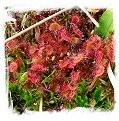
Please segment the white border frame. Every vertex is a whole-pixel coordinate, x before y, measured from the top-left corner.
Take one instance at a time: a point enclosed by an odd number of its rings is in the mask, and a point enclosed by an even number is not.
[[[94,0],[86,1],[88,0],[79,1],[81,0],[76,0],[75,3],[76,4],[80,4],[86,7],[87,5],[89,8],[108,7],[113,8],[114,10],[115,30],[115,41],[116,39],[115,53],[116,59],[115,57],[116,63],[116,69],[115,67],[116,78],[114,87],[115,91],[115,96],[116,102],[114,110],[111,112],[92,112],[88,110],[81,109],[75,109],[69,112],[65,111],[58,113],[55,112],[50,114],[50,113],[45,112],[41,113],[33,113],[29,115],[25,114],[19,117],[17,114],[11,114],[8,110],[7,97],[6,92],[5,88],[6,90],[4,79],[5,81],[5,70],[4,47],[3,24],[5,20],[5,17],[1,22],[1,26],[2,30],[1,35],[1,39],[2,41],[0,45],[1,50],[0,48],[1,58],[3,59],[0,59],[1,74],[0,93],[1,91],[0,104],[0,114],[4,113],[3,114],[2,116],[4,116],[3,118],[7,119],[18,120],[41,120],[62,120],[68,118],[68,120],[76,120],[76,117],[78,117],[78,119],[87,120],[96,120],[94,119],[101,120],[115,120],[116,116],[118,116],[119,110],[119,81],[118,83],[119,77],[119,73],[118,75],[119,69],[119,61],[118,63],[119,57],[119,49],[118,51],[119,46],[119,42],[118,40],[119,36],[118,31],[119,33],[119,24],[118,19],[119,21],[118,12],[119,10],[118,5],[119,5],[117,1],[115,0],[111,1],[105,0]],[[26,2],[31,3],[33,9],[34,9],[33,6],[37,7],[41,5],[37,3],[41,3],[43,8],[46,7],[48,7],[46,8],[54,6],[56,7],[54,8],[63,6],[64,7],[74,4],[74,2],[69,0],[59,0],[61,1],[53,0],[43,0],[45,1],[39,0],[32,0],[34,1],[28,0],[8,0],[3,2],[3,6],[17,6],[17,5],[22,3],[23,6]],[[4,12],[2,8],[0,15],[1,13],[2,17],[3,17],[5,13]],[[7,1],[7,5],[6,3]]]

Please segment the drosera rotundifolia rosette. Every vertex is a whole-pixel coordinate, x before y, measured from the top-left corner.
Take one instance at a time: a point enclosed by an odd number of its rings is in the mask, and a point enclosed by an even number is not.
[[[100,34],[99,30],[96,30],[95,26],[82,10],[78,9],[73,9],[65,12],[53,18],[37,27],[22,35],[6,43],[5,47],[6,49],[6,59],[8,63],[7,66],[9,70],[9,92],[11,93],[11,97],[13,101],[13,108],[20,113],[24,112],[25,109],[38,111],[40,103],[41,97],[43,101],[43,111],[51,111],[55,110],[60,111],[63,109],[72,109],[76,107],[90,107],[95,109],[108,110],[112,110],[114,107],[114,90],[112,85],[108,77],[107,72],[108,67],[110,64],[113,70],[114,68],[114,48],[113,31],[110,30],[108,36],[106,38]],[[28,27],[59,11],[60,9],[56,10],[39,11],[19,12],[11,12],[12,17],[16,19],[16,24],[12,24],[11,22],[6,23],[6,39]],[[106,9],[99,9],[91,11],[91,15],[99,22],[101,17],[106,11]]]

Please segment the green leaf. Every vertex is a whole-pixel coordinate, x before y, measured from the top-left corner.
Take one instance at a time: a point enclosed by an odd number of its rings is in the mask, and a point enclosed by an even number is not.
[[[86,87],[86,81],[83,77],[82,80],[82,81],[80,85],[80,86],[83,90],[84,91]]]
[[[77,96],[75,100],[76,104],[81,107],[89,107],[89,100],[87,96]]]
[[[15,59],[12,57],[8,57],[7,60],[9,61],[13,61]]]
[[[27,72],[23,73],[23,74],[20,79],[19,82],[20,83],[24,82],[27,78]]]
[[[99,27],[96,27],[95,32],[97,34],[104,37],[106,39],[109,35],[109,33],[114,31],[114,24],[113,17],[113,13],[112,9],[107,9],[102,15],[99,20]]]
[[[94,98],[96,100],[96,104],[97,104],[101,101],[102,97],[102,88],[100,87],[96,87],[95,91],[92,93],[93,100]]]
[[[54,98],[54,94],[51,90],[50,92],[50,96],[52,100]]]
[[[16,84],[9,82],[9,90],[11,90],[15,89],[16,85]]]
[[[67,104],[67,109],[70,110],[72,109],[72,104],[70,103]]]
[[[78,89],[77,88],[77,93],[80,94],[82,94],[84,91],[86,87],[86,80],[82,78],[82,81]]]
[[[48,79],[54,74],[54,71],[52,71],[52,73],[45,78],[42,82],[46,83],[47,81],[48,83],[52,80]]]
[[[31,62],[31,60],[29,59],[24,59],[24,61],[26,64],[30,64]]]
[[[20,73],[16,72],[16,74],[15,74],[18,79],[18,81],[21,77]]]

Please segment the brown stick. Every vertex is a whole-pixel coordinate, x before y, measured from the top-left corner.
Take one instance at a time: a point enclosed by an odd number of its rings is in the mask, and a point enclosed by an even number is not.
[[[37,24],[32,25],[24,30],[23,30],[9,38],[5,40],[5,43],[9,42],[9,41],[14,39],[21,35],[34,28],[40,25],[54,17],[66,11],[75,7],[81,8],[87,15],[97,27],[99,27],[99,23],[95,20],[85,8],[78,6],[72,6],[74,7],[69,7],[62,10],[44,19],[36,23]]]
[[[5,40],[5,43],[9,42],[9,41],[14,39],[23,34],[36,27],[40,25],[54,17],[70,9],[74,7],[75,6],[68,8],[66,8],[64,9],[46,18],[40,21],[33,25],[32,25],[24,30],[23,30],[16,34]]]

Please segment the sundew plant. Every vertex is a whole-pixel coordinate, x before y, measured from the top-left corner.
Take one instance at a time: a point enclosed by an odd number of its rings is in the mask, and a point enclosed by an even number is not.
[[[42,99],[42,107],[43,111],[60,111],[66,109],[70,110],[77,107],[92,108],[95,110],[97,109],[106,110],[113,110],[114,106],[114,90],[109,78],[107,70],[110,65],[113,71],[115,65],[114,60],[114,44],[113,35],[114,31],[113,22],[113,14],[111,9],[90,9],[89,12],[95,20],[99,21],[99,27],[97,28],[86,14],[80,9],[72,9],[62,13],[29,31],[14,39],[9,41],[5,43],[6,57],[6,62],[8,86],[8,92],[9,106],[13,105],[14,110],[21,114],[27,110],[39,111],[40,104]],[[15,23],[11,22],[7,22],[5,28],[5,35],[6,39],[23,30],[34,24],[55,13],[62,9],[47,9],[49,10],[38,11],[18,12],[10,11],[11,16],[16,19]],[[11,104],[11,99],[12,101],[13,104]]]

